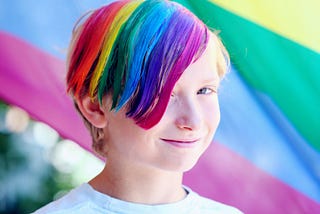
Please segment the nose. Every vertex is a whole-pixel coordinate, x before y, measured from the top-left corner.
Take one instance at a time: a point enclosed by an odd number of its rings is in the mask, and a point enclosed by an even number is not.
[[[202,120],[201,115],[201,111],[196,102],[189,99],[185,99],[179,103],[181,104],[177,106],[175,122],[176,125],[179,129],[193,131],[191,130],[196,130],[200,128]]]

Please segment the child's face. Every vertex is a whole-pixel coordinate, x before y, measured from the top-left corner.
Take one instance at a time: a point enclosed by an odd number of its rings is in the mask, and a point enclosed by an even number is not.
[[[117,113],[111,112],[107,112],[108,120],[108,125],[106,128],[108,138],[108,142],[106,146],[108,161],[120,164],[130,167],[134,170],[141,169],[158,169],[181,172],[191,169],[211,142],[220,120],[220,115],[218,99],[216,92],[219,84],[219,78],[217,72],[216,52],[214,41],[211,37],[207,48],[201,57],[193,64],[188,67],[176,84],[166,110],[162,118],[159,123],[150,129],[145,130],[140,127],[131,119],[125,118],[125,110],[121,110]]]

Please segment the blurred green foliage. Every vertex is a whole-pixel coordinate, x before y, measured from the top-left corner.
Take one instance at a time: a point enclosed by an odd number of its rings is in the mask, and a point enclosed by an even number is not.
[[[9,107],[3,103],[0,102],[0,214],[9,213],[30,213],[57,198],[74,187],[71,182],[71,174],[58,171],[50,161],[50,154],[47,149],[36,143],[32,134],[32,127],[34,123],[31,121],[25,131],[21,133],[14,133],[5,128],[5,116]]]

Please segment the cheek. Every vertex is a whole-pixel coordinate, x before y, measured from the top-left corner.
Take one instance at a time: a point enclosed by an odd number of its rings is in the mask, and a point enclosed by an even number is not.
[[[206,124],[209,126],[210,131],[214,133],[220,121],[220,109],[218,99],[216,96],[215,98],[211,100],[211,99],[204,103],[203,108],[204,115],[203,116],[204,119]]]
[[[143,131],[140,127],[135,124],[133,120],[119,114],[117,115],[112,115],[109,120],[109,124],[108,129],[111,143],[115,149],[120,150],[123,148],[130,146],[140,139]]]

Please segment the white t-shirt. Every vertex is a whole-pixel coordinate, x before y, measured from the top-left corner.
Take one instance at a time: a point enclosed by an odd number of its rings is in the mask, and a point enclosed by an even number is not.
[[[134,214],[177,214],[175,213],[184,214],[239,214],[243,213],[237,209],[209,199],[200,196],[188,188],[184,188],[188,191],[188,195],[184,199],[179,202],[161,205],[148,205],[126,202],[101,193],[95,190],[88,184],[85,183],[76,188],[60,199],[49,204],[36,211],[35,214],[70,214],[74,213],[93,214]]]

